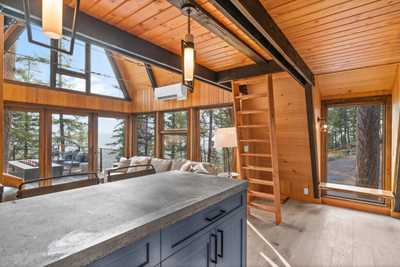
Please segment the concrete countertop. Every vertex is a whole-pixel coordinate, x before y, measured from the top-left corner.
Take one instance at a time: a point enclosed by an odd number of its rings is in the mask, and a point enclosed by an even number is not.
[[[0,204],[0,266],[12,267],[16,266],[20,267],[46,266],[66,266],[71,267],[85,265],[131,243],[141,239],[154,231],[159,230],[239,192],[247,188],[247,182],[212,176],[195,174],[185,172],[171,171],[122,181],[109,183],[68,191],[9,202]]]

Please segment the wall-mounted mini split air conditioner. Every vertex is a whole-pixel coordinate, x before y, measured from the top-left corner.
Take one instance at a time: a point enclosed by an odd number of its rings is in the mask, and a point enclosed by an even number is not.
[[[178,84],[175,84],[159,87],[154,88],[154,95],[156,100],[186,100],[187,96],[188,88],[181,83],[176,83]]]

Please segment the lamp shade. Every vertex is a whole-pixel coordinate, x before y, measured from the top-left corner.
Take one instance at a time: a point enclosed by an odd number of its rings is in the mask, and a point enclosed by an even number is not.
[[[62,35],[63,21],[63,0],[43,0],[42,5],[42,25],[43,33],[52,39],[60,39]]]
[[[215,148],[226,148],[237,147],[237,142],[236,129],[235,127],[232,127],[228,128],[220,128],[216,130],[215,137]]]

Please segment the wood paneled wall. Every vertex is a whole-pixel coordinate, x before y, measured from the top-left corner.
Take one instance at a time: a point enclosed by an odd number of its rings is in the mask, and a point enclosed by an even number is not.
[[[188,93],[188,99],[184,101],[168,100],[170,101],[158,101],[154,99],[154,95],[152,90],[148,88],[137,88],[134,92],[132,97],[133,101],[133,112],[139,112],[160,111],[165,110],[180,109],[192,107],[212,106],[232,103],[232,97],[230,92],[221,89],[201,82],[196,81],[193,93]]]
[[[399,134],[400,134],[399,130],[400,124],[400,64],[397,65],[396,74],[396,78],[393,86],[392,101],[392,175],[395,175],[395,170],[396,166],[398,166],[396,163],[396,155],[398,147]]]
[[[306,103],[304,89],[292,78],[287,75],[282,75],[278,74],[274,76],[274,91],[276,116],[280,177],[282,194],[287,195],[293,199],[310,201],[314,201],[313,193],[312,174],[311,167],[310,150],[307,123]],[[309,194],[304,196],[304,188],[308,188]]]
[[[93,110],[106,111],[112,112],[127,113],[131,112],[132,106],[130,101],[121,100],[105,97],[81,94],[72,92],[68,92],[64,90],[51,89],[43,87],[14,82],[4,81],[3,86],[3,96],[5,101],[24,104],[34,104],[58,107],[69,108]]]
[[[281,189],[281,194],[288,197],[302,201],[314,201],[311,166],[310,149],[308,135],[306,105],[304,89],[292,78],[288,75],[276,74],[273,77],[274,98],[275,107],[278,150],[279,170]],[[245,81],[238,81],[242,84],[248,84],[248,87],[253,93],[258,91],[257,86],[261,90],[265,91],[266,77],[255,79],[249,79]],[[261,99],[252,103],[247,109],[252,109],[256,110],[265,109],[266,103]],[[308,188],[309,194],[304,196],[304,188]],[[255,120],[251,122],[257,123]]]
[[[393,84],[397,68],[397,64],[390,64],[392,65],[387,65],[340,72],[316,76],[316,86],[320,92],[321,98],[323,100],[338,99],[373,96],[388,95],[392,93]]]

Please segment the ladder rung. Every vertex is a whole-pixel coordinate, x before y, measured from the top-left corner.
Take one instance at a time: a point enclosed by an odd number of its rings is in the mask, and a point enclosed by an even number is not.
[[[270,154],[254,153],[242,153],[239,155],[247,157],[259,157],[270,158],[271,156]]]
[[[269,140],[265,139],[242,139],[240,140],[239,141],[239,142],[246,143],[269,143]]]
[[[261,198],[265,199],[274,200],[275,198],[274,194],[267,193],[255,191],[253,190],[249,190],[248,193],[249,195],[254,197]]]
[[[244,95],[236,96],[235,99],[244,100],[253,99],[263,97],[267,97],[267,94],[246,94],[248,95]]]
[[[262,185],[273,186],[274,186],[274,182],[273,181],[265,180],[250,178],[247,179],[249,183]]]
[[[238,111],[237,114],[242,115],[258,114],[263,114],[267,112],[268,110],[266,109],[264,110],[250,110]]]
[[[247,165],[249,166],[243,166],[242,168],[246,170],[262,171],[268,172],[272,172],[273,170],[273,169],[269,167],[265,167],[255,166]]]
[[[257,203],[252,202],[250,203],[249,204],[250,207],[259,209],[269,212],[275,212],[276,210],[275,206],[269,205],[265,205]]]
[[[239,125],[238,128],[267,128],[270,127],[266,124],[251,124],[253,125],[249,124],[251,125]]]

